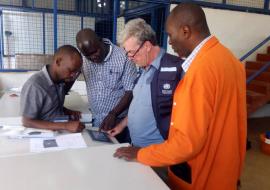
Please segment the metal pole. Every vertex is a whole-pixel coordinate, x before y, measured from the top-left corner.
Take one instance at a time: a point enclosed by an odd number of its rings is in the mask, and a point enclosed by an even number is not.
[[[265,0],[264,3],[264,8],[265,10],[269,10],[269,3],[270,1],[269,0]]]
[[[57,49],[57,43],[58,45],[57,38],[57,0],[54,0],[53,4],[54,2],[54,8],[53,6],[54,10],[54,15],[53,13],[54,17],[53,15],[54,30],[54,53]]]
[[[0,64],[0,69],[3,69],[4,68],[3,63],[4,49],[4,40],[3,36],[4,38],[3,31],[3,13],[1,9],[0,13],[1,25],[1,35],[0,42],[1,40],[0,44],[1,42],[1,48],[0,53],[1,51]]]
[[[43,54],[46,54],[46,29],[45,18],[45,14],[43,11],[42,15],[43,21]]]
[[[113,15],[113,32],[112,41],[115,45],[116,44],[117,38],[117,18],[119,14],[119,4],[120,6],[119,0],[114,0]]]
[[[163,47],[166,51],[167,50],[168,40],[168,36],[165,30],[166,30],[165,25],[164,27],[163,40]],[[166,20],[170,13],[170,4],[167,4],[165,8],[165,16],[163,17],[165,17],[164,21],[164,25],[166,24]]]

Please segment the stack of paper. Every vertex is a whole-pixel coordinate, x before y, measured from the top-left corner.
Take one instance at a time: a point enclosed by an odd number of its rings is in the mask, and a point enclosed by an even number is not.
[[[2,126],[2,128],[0,132],[0,136],[6,136],[10,138],[20,139],[23,138],[51,138],[55,136],[55,132],[48,130],[38,129],[30,128],[26,128],[22,126]]]

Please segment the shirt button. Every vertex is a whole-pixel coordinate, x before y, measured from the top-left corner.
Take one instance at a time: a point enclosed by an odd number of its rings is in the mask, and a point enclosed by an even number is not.
[[[173,124],[175,123],[171,122],[171,126],[173,126]]]
[[[176,106],[176,102],[174,102],[173,105]]]

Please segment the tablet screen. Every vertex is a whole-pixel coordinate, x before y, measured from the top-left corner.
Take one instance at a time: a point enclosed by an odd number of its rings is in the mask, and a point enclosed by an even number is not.
[[[90,130],[86,130],[88,131],[88,133],[93,140],[98,141],[104,142],[113,143],[106,133],[97,131]]]

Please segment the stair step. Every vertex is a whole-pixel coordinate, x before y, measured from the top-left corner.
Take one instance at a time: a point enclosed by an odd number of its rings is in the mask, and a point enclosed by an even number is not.
[[[250,104],[247,104],[247,115],[249,115],[254,112],[256,108]]]
[[[247,102],[247,111],[248,115],[249,115],[254,112],[267,103],[266,97],[265,99],[263,99],[259,101],[255,101],[252,103]],[[268,98],[270,98],[269,96]]]
[[[259,93],[264,94],[270,94],[270,83],[269,83],[262,81],[261,81],[254,80],[250,82],[247,86],[247,90],[248,90]]]
[[[270,72],[264,71],[266,72],[261,73],[260,75],[255,78],[256,80],[261,81],[270,82]],[[246,69],[246,74],[247,78],[249,77],[256,72],[256,70],[248,69]]]
[[[267,61],[265,62],[270,61],[270,54],[257,54],[257,61]]]
[[[258,70],[264,66],[266,62],[256,61],[247,61],[246,64],[246,69],[257,70]],[[270,72],[270,66],[266,71]]]
[[[246,99],[247,103],[252,104],[257,101],[262,99],[267,95],[263,94],[249,90],[246,91],[247,96]]]

